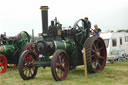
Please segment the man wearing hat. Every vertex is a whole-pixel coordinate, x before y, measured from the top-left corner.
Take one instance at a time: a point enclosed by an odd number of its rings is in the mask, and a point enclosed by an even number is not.
[[[88,17],[85,17],[85,20],[88,24],[89,28],[91,28],[91,23],[88,19]]]

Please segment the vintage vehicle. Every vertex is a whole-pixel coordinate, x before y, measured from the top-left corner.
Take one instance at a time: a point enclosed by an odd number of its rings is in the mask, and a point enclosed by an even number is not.
[[[51,67],[51,71],[54,79],[57,81],[61,81],[66,79],[69,71],[70,69],[74,69],[77,66],[83,65],[84,64],[83,57],[83,52],[82,54],[83,48],[86,48],[87,63],[87,67],[88,71],[89,72],[93,73],[102,71],[103,70],[106,63],[106,49],[105,44],[102,38],[98,37],[90,37],[90,31],[87,23],[82,19],[78,20],[74,25],[73,28],[67,29],[62,29],[62,25],[55,20],[56,21],[51,21],[51,24],[48,28],[48,6],[41,6],[42,18],[42,25],[43,23],[42,30],[43,30],[42,34],[43,38],[36,43],[35,42],[34,48],[38,54],[39,55],[39,59],[36,55],[38,55],[32,52],[34,51],[29,50],[25,50],[21,55],[19,61],[19,72],[22,79],[26,80],[33,79],[36,75],[38,67]]]
[[[105,43],[107,51],[107,60],[112,62],[117,60],[120,59],[121,56],[124,56],[127,60],[128,54],[128,33],[124,32],[108,32],[106,33],[101,33],[101,36]]]
[[[14,65],[18,64],[20,54],[25,50],[27,50],[25,49],[31,50],[31,49],[34,44],[32,43],[30,43],[30,37],[28,33],[24,31],[20,33],[16,36],[15,37],[11,37],[7,38],[6,35],[2,34],[1,33],[0,40],[0,73],[4,73],[6,71],[7,65],[8,64],[16,64]]]

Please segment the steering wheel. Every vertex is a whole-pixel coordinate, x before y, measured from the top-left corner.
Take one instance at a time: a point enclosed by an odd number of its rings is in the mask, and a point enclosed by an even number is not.
[[[86,23],[83,19],[79,19],[81,20],[76,21],[73,27],[73,36],[76,43],[82,47],[83,47],[83,45],[86,39],[90,36],[90,32],[89,27],[87,21]]]

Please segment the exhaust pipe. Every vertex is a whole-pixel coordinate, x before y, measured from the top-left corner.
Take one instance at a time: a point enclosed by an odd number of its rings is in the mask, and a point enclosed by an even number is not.
[[[47,36],[48,28],[48,6],[41,6],[40,9],[41,9],[42,21],[42,34],[43,36]]]

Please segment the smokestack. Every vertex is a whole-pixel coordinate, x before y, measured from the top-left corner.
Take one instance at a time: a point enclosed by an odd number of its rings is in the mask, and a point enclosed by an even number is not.
[[[35,42],[34,35],[34,29],[32,29],[32,42]]]
[[[40,10],[41,8],[42,20],[42,32],[43,36],[47,35],[48,27],[48,6],[41,6]]]

